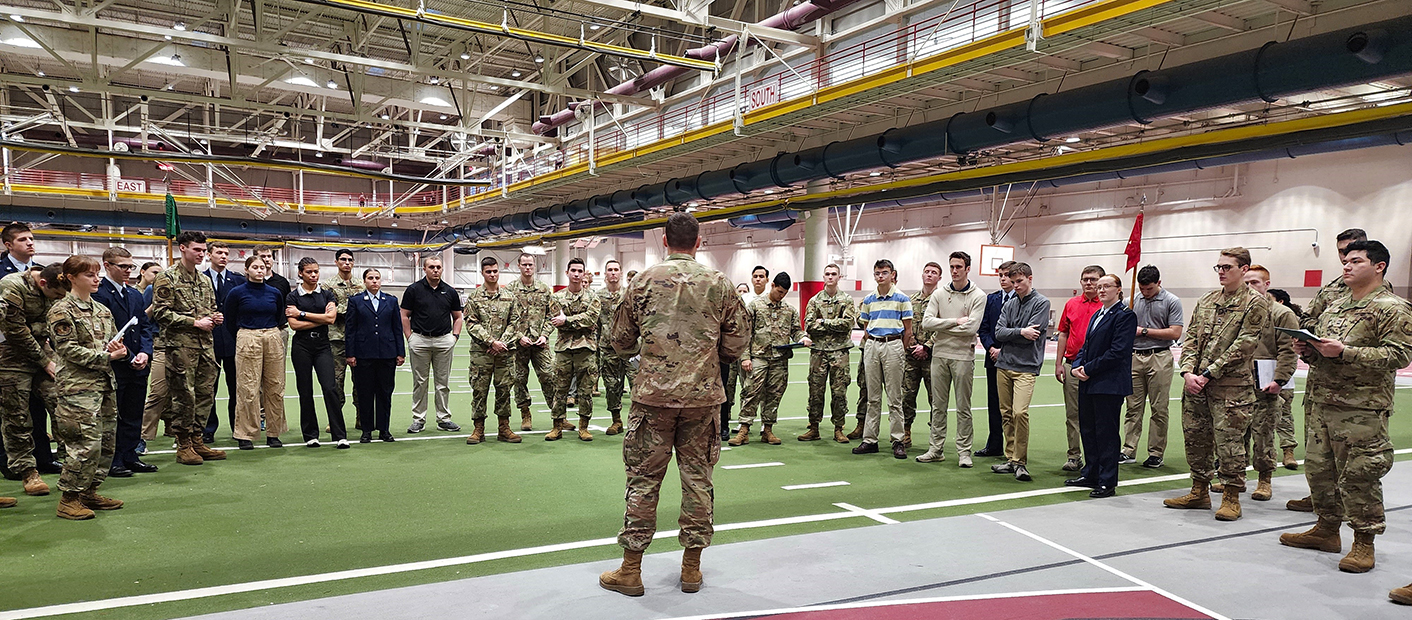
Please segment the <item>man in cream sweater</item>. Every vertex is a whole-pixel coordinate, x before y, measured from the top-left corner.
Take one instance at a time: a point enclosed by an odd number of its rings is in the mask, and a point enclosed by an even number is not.
[[[947,409],[950,393],[954,388],[956,399],[956,445],[959,466],[966,469],[972,466],[971,452],[972,434],[971,401],[975,361],[975,344],[987,301],[985,292],[969,280],[971,258],[966,252],[956,251],[949,256],[950,283],[932,293],[922,320],[922,329],[933,333],[931,371],[931,394],[930,446],[928,451],[915,459],[923,463],[944,461],[944,446],[947,429]]]

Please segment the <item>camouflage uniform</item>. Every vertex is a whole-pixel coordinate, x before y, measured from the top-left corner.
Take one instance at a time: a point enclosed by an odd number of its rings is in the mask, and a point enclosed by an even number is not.
[[[1276,327],[1295,329],[1299,327],[1298,317],[1287,307],[1269,298],[1270,303],[1270,319],[1261,330],[1258,343],[1254,353],[1254,360],[1276,360],[1274,380],[1283,386],[1289,383],[1297,367],[1297,357],[1293,349],[1291,337],[1277,331]],[[1248,434],[1252,462],[1256,471],[1262,473],[1274,471],[1278,463],[1275,454],[1275,430],[1285,404],[1282,393],[1271,394],[1264,392],[1257,379],[1255,386],[1256,404],[1255,412]]]
[[[1305,310],[1305,314],[1300,319],[1300,327],[1312,332],[1317,325],[1320,317],[1330,303],[1349,293],[1349,288],[1343,281],[1343,277],[1340,275],[1321,288]],[[1303,403],[1305,415],[1306,433],[1311,412],[1312,402],[1308,394],[1318,386],[1318,379],[1311,373],[1306,379],[1305,390],[1306,394]],[[1287,421],[1282,419],[1278,426],[1283,426],[1290,436],[1289,447],[1293,447],[1293,437],[1298,435],[1294,432],[1294,424],[1291,414]],[[1392,294],[1391,286],[1385,280],[1380,289]]]
[[[469,292],[463,311],[465,332],[471,342],[469,377],[473,392],[472,420],[485,420],[490,388],[493,383],[495,390],[495,415],[501,419],[509,419],[511,394],[513,387],[514,353],[518,343],[518,337],[513,326],[518,324],[515,314],[516,306],[514,296],[502,286],[491,293],[483,286]],[[509,348],[505,353],[492,354],[488,351],[494,341],[500,341]]]
[[[514,394],[517,407],[524,412],[528,411],[531,403],[528,388],[529,371],[532,365],[547,404],[552,408],[555,391],[553,374],[554,354],[547,343],[544,347],[521,346],[517,343],[514,349]],[[552,327],[549,321],[555,315],[551,311],[553,292],[549,286],[537,280],[529,286],[524,285],[517,279],[505,287],[515,298],[520,310],[521,323],[517,329],[518,336],[534,341],[541,336],[549,336]]]
[[[354,277],[346,281],[338,274],[326,281],[321,283],[323,288],[333,294],[336,299],[336,318],[334,323],[328,326],[328,337],[334,361],[334,372],[335,398],[340,411],[343,404],[350,401],[345,397],[344,389],[347,367],[344,331],[345,327],[348,298],[365,291],[364,285]],[[357,415],[358,393],[357,383],[355,380],[352,391],[352,402],[355,407],[355,421],[361,422],[361,418]]]
[[[720,364],[738,358],[746,348],[751,328],[743,305],[726,276],[697,262],[688,254],[670,254],[664,262],[646,269],[627,286],[625,298],[615,311],[609,338],[616,351],[625,352],[641,346],[642,363],[632,395],[633,402],[622,444],[627,477],[626,512],[617,543],[628,551],[641,552],[648,547],[656,530],[656,513],[660,487],[675,449],[682,489],[678,540],[684,548],[700,548],[710,545],[713,532],[713,469],[719,458],[719,406],[725,399]]]
[[[35,285],[27,271],[8,275],[0,280],[0,332],[4,337],[0,344],[0,428],[10,471],[20,475],[37,466],[34,450],[34,418],[31,414],[31,394],[37,391],[47,410],[55,410],[55,383],[46,370],[53,359],[48,347],[49,337],[46,315],[53,302]],[[36,431],[44,435],[45,429],[41,428]]]
[[[600,312],[598,348],[599,375],[603,378],[604,392],[608,411],[614,415],[620,415],[625,384],[625,379],[631,381],[635,379],[637,372],[629,362],[629,356],[620,355],[615,352],[607,340],[614,310],[623,298],[626,288],[621,288],[615,293],[605,288],[597,293],[600,305]]]
[[[851,296],[841,290],[831,296],[824,290],[812,297],[806,306],[805,315],[806,330],[811,340],[808,382],[808,415],[811,426],[822,422],[826,384],[829,388],[829,399],[832,406],[831,421],[836,428],[844,426],[847,412],[847,392],[851,377],[849,373],[852,329],[857,320],[858,312]]]
[[[166,352],[165,373],[169,396],[168,413],[172,430],[178,434],[199,435],[205,428],[205,415],[213,406],[217,370],[212,333],[195,327],[194,322],[217,312],[214,290],[210,279],[195,269],[188,274],[179,263],[160,273],[154,283],[152,319],[161,327],[153,346]]]
[[[781,350],[774,347],[798,342],[803,334],[798,318],[799,312],[786,302],[772,302],[767,295],[762,295],[750,303],[746,310],[751,326],[751,340],[748,348],[741,358],[742,363],[749,360],[753,366],[746,376],[745,393],[738,421],[744,426],[753,424],[758,410],[764,426],[776,424],[779,404],[788,385],[788,366],[793,350]]]
[[[1246,286],[1242,286],[1233,294],[1228,295],[1220,289],[1207,293],[1198,302],[1185,332],[1179,371],[1184,378],[1187,373],[1208,373],[1211,378],[1200,394],[1183,393],[1183,431],[1186,455],[1194,482],[1209,482],[1215,474],[1213,461],[1219,460],[1219,475],[1227,489],[1244,490],[1247,458],[1244,438],[1252,420],[1256,400],[1252,359],[1261,331],[1269,321],[1269,301]]]
[[[921,385],[925,385],[929,409],[932,394],[931,363],[931,345],[935,338],[935,332],[921,329],[914,329],[915,342],[926,347],[926,357],[918,360],[909,348],[905,353],[905,359],[902,389],[903,394],[902,405],[905,427],[910,429],[916,417],[918,396]],[[910,296],[914,318],[914,326],[920,325],[920,319],[924,314],[930,299],[931,295],[920,290]]]
[[[1306,423],[1306,473],[1315,512],[1321,520],[1348,521],[1356,533],[1382,534],[1385,528],[1381,480],[1393,464],[1393,446],[1388,435],[1388,419],[1392,412],[1396,371],[1412,363],[1412,311],[1407,302],[1381,287],[1362,299],[1354,299],[1350,291],[1320,308],[1321,313],[1313,331],[1317,336],[1343,342],[1346,348],[1338,358],[1326,358],[1312,350],[1304,356],[1310,368],[1305,401],[1312,403]]]
[[[554,420],[561,421],[566,418],[567,398],[571,383],[576,383],[577,390],[576,401],[580,418],[585,421],[592,416],[593,402],[592,390],[598,381],[597,352],[598,328],[600,320],[601,304],[596,294],[586,289],[575,292],[565,289],[554,295],[551,316],[555,316],[561,312],[566,316],[565,322],[557,328],[558,334],[554,345],[555,359],[552,383],[556,390],[552,407]]]
[[[56,410],[57,432],[68,451],[58,485],[62,492],[82,492],[95,488],[105,480],[115,453],[117,415],[115,378],[106,347],[117,331],[111,312],[97,300],[82,301],[71,293],[51,306],[47,316],[48,328],[54,347],[56,363],[57,406]]]

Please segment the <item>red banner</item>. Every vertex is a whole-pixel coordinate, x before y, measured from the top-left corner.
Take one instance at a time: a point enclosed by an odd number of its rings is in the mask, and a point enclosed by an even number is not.
[[[1144,214],[1140,212],[1137,217],[1128,242],[1124,252],[1128,258],[1125,271],[1131,271],[1136,268],[1140,261],[1141,252],[1142,227]]]

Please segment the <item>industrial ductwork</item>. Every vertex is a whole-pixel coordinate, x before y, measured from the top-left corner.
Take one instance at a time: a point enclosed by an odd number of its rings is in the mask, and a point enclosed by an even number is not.
[[[649,185],[464,225],[453,231],[459,238],[472,241],[500,235],[549,231],[561,225],[608,221],[665,206],[681,206],[691,201],[746,194],[766,188],[785,188],[860,172],[987,149],[1030,140],[1042,142],[1100,128],[1137,122],[1146,125],[1154,120],[1253,101],[1273,102],[1290,95],[1382,80],[1412,72],[1412,15],[1282,43],[1270,42],[1259,48],[1157,71],[1140,71],[1129,77],[947,118],[850,140]]]

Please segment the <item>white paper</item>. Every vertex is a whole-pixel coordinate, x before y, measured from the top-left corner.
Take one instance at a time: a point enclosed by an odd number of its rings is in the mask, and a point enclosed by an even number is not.
[[[118,332],[116,336],[109,341],[109,344],[120,342],[123,338],[126,332],[131,328],[137,325],[138,321],[138,317],[132,317]]]
[[[1262,390],[1272,382],[1275,381],[1275,376],[1276,360],[1256,359],[1257,383],[1257,391]]]

